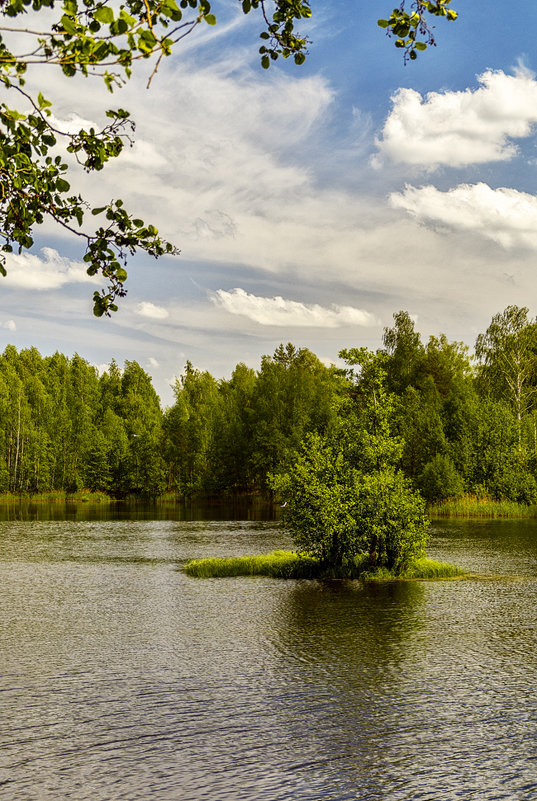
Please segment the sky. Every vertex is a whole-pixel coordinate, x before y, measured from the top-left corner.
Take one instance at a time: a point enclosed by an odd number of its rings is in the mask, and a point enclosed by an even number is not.
[[[77,353],[102,370],[111,361],[136,361],[151,375],[164,407],[173,403],[172,386],[188,361],[218,378],[228,378],[239,361],[258,369],[262,354],[272,354],[281,341],[310,349],[327,364],[337,362],[342,347],[381,348],[383,331],[398,310],[408,310],[424,340],[442,333],[473,348],[476,337],[506,305],[528,306],[532,318],[537,312],[537,49],[533,33],[537,23],[536,0],[519,0],[511,14],[500,0],[451,0],[460,17],[454,22],[437,21],[436,44],[408,65],[375,21],[392,10],[388,2],[311,1],[313,17],[298,28],[311,39],[310,54],[302,67],[281,59],[267,71],[260,69],[258,51],[261,20],[228,0],[212,3],[219,24],[194,31],[161,66],[147,90],[148,65],[138,65],[130,82],[111,96],[98,79],[66,79],[49,66],[29,75],[29,85],[53,101],[55,119],[70,126],[81,120],[102,124],[107,107],[127,108],[136,122],[135,144],[96,176],[74,170],[71,185],[98,206],[120,196],[129,210],[157,226],[162,236],[180,247],[181,255],[154,260],[142,254],[129,262],[128,294],[112,318],[93,318],[91,297],[103,284],[85,275],[83,242],[48,223],[36,230],[33,250],[8,257],[8,278],[0,278],[0,337],[19,348],[36,346],[42,354]]]

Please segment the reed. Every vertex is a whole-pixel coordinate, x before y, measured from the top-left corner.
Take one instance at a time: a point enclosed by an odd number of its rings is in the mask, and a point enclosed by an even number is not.
[[[95,492],[83,489],[73,493],[67,493],[64,491],[49,491],[38,493],[10,493],[8,492],[0,493],[0,504],[41,503],[47,504],[72,502],[77,503],[83,502],[100,503],[108,503],[113,500],[110,496],[103,492]]]
[[[372,569],[369,564],[367,554],[359,554],[352,560],[338,566],[326,567],[317,559],[288,551],[277,550],[267,554],[250,556],[202,559],[189,561],[184,569],[188,575],[200,578],[210,578],[236,576],[267,576],[275,578],[298,579],[363,579],[373,581],[408,579],[435,579],[459,577],[465,574],[464,570],[454,565],[425,558],[418,560],[399,576],[385,568]]]
[[[532,518],[537,517],[537,506],[524,504],[504,499],[499,500],[485,495],[478,496],[471,494],[466,494],[461,496],[432,504],[428,508],[428,513],[431,518],[446,517],[506,518]]]
[[[156,501],[159,504],[176,504],[184,502],[184,496],[175,491],[167,491],[157,496]]]

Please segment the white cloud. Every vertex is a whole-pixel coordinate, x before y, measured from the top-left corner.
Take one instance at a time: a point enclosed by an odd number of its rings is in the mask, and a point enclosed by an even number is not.
[[[506,247],[522,246],[537,250],[537,197],[511,188],[501,188],[493,189],[484,182],[472,185],[462,184],[446,192],[440,191],[431,185],[420,187],[407,186],[401,194],[394,193],[390,197],[391,204],[396,208],[402,208],[419,220],[442,224],[451,228],[478,233]]]
[[[398,90],[392,98],[393,106],[377,144],[381,154],[392,161],[432,168],[444,165],[459,167],[471,164],[510,160],[517,152],[517,148],[509,139],[529,136],[537,120],[537,82],[534,75],[523,69],[518,69],[514,75],[507,75],[503,72],[489,70],[478,76],[479,88],[456,92],[430,93],[424,98],[415,90],[406,88]]]
[[[21,288],[25,290],[48,291],[57,289],[69,283],[95,283],[98,279],[88,276],[86,271],[87,267],[84,263],[75,261],[62,256],[53,248],[46,247],[41,249],[43,259],[31,252],[27,252],[20,254],[7,254],[6,259],[7,276],[1,279],[2,283],[0,286],[11,288]]]
[[[136,308],[136,313],[141,316],[158,320],[166,319],[169,315],[168,311],[164,308],[147,301],[139,303]]]
[[[110,365],[108,363],[104,362],[102,363],[94,363],[93,365],[97,371],[98,375],[101,376],[106,372],[108,371]]]
[[[131,147],[127,142],[122,152],[118,158],[118,164],[134,163],[139,165],[142,164],[146,170],[160,169],[165,167],[168,163],[164,155],[160,153],[156,145],[137,137]]]
[[[318,304],[306,304],[279,297],[267,298],[250,294],[240,288],[236,288],[230,291],[219,290],[210,297],[213,302],[232,314],[244,316],[262,325],[273,326],[313,327],[332,328],[344,326],[370,326],[377,325],[379,321],[373,314],[353,307],[334,305],[330,308],[324,307]]]
[[[1,327],[8,330],[13,332],[16,331],[16,324],[14,320],[11,319],[7,321],[0,324],[0,328]]]
[[[153,357],[149,357],[148,361],[150,366],[154,368],[158,368],[159,367],[159,363],[158,360]]]

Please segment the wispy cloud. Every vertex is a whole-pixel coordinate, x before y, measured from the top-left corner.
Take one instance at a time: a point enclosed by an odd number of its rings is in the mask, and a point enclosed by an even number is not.
[[[511,188],[501,188],[493,189],[484,182],[472,185],[462,184],[446,192],[440,191],[432,185],[420,187],[407,186],[402,193],[395,193],[390,196],[391,203],[394,207],[404,209],[420,221],[443,225],[455,229],[478,233],[506,247],[522,246],[537,250],[537,197]]]
[[[421,166],[431,170],[443,164],[455,167],[488,162],[510,160],[517,152],[517,147],[509,140],[529,136],[537,120],[537,82],[533,73],[519,68],[514,75],[507,75],[502,71],[487,71],[478,76],[479,88],[456,92],[430,93],[424,97],[415,90],[406,88],[398,90],[392,98],[393,106],[377,144],[380,154],[391,161]]]
[[[272,298],[262,297],[251,294],[240,288],[236,288],[230,291],[219,290],[211,296],[211,301],[232,314],[244,316],[262,325],[270,326],[335,328],[345,326],[370,326],[377,325],[379,321],[373,314],[363,310],[348,306],[333,305],[329,308],[316,304],[306,304],[277,296]]]
[[[16,324],[14,320],[11,319],[4,322],[0,323],[0,327],[8,330],[13,332],[16,331]]]

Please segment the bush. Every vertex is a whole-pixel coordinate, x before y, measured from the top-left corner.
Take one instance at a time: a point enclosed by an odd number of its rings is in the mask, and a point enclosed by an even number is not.
[[[462,494],[464,490],[463,480],[449,456],[442,454],[438,454],[426,464],[418,480],[418,485],[424,498],[430,503],[444,500],[448,498],[455,497]]]
[[[497,479],[491,489],[494,496],[500,499],[506,499],[520,503],[527,504],[533,504],[537,503],[537,483],[533,475],[520,469],[516,469],[509,472],[505,471]]]
[[[362,543],[367,548],[371,565],[387,568],[397,574],[403,572],[409,564],[425,555],[425,548],[428,536],[427,530],[429,522],[425,513],[425,504],[423,498],[416,492],[412,490],[409,482],[399,470],[386,469],[381,471],[363,476],[356,487],[357,493],[356,520]]]
[[[423,556],[427,538],[428,519],[425,514],[425,504],[419,493],[413,491],[408,481],[399,470],[389,467],[370,473],[363,473],[352,466],[336,448],[316,434],[308,438],[303,453],[290,472],[274,480],[273,487],[286,499],[285,522],[300,552],[317,559],[326,567],[339,567],[355,558],[357,554],[368,553],[371,567],[385,567],[397,573],[403,571],[410,562]]]

